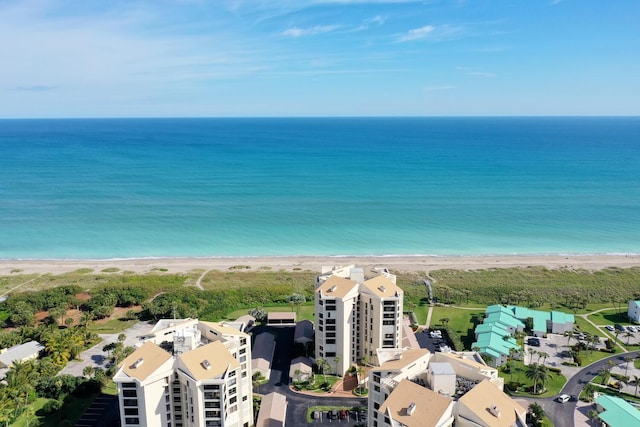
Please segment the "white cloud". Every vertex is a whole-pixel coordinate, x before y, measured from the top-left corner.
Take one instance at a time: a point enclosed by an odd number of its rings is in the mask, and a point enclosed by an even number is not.
[[[416,40],[423,39],[427,37],[435,31],[435,27],[431,25],[427,25],[422,27],[413,29],[410,30],[399,38],[398,42],[403,42]]]
[[[305,28],[293,27],[286,30],[281,33],[281,35],[286,36],[297,38],[298,37],[308,36],[326,33],[333,31],[341,27],[337,25],[326,25],[324,26],[317,26]]]

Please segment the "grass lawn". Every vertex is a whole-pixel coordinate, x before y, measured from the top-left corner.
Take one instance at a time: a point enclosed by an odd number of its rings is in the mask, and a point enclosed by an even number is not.
[[[628,325],[633,324],[628,321],[625,307],[621,308],[619,314],[617,309],[613,308],[589,315],[588,317],[591,321],[597,325],[613,325],[617,323]]]
[[[129,328],[137,323],[138,319],[130,320],[111,319],[105,323],[99,323],[93,322],[88,326],[88,330],[100,334],[112,334],[119,333]]]
[[[80,418],[84,412],[92,403],[96,396],[95,395],[85,397],[69,396],[65,401],[64,406],[58,411],[52,414],[45,415],[41,411],[42,407],[51,399],[45,398],[39,398],[31,405],[28,413],[23,413],[11,427],[25,427],[28,425],[34,425],[35,420],[37,425],[43,427],[57,427],[64,421],[68,421],[67,425],[74,425]]]
[[[535,395],[524,390],[532,389],[533,385],[532,381],[526,377],[526,372],[527,368],[521,360],[513,360],[514,365],[513,374],[504,372],[503,368],[499,368],[499,377],[504,378],[505,386],[505,392],[515,396],[549,397],[557,395],[565,384],[567,380],[565,376],[560,373],[550,372],[550,376],[545,385],[546,390],[544,393]],[[506,385],[512,380],[521,383],[517,393],[509,391]]]
[[[314,317],[315,309],[313,303],[309,303],[300,306],[299,314],[297,316],[297,320],[307,320],[314,321]],[[282,305],[280,306],[271,306],[263,307],[266,312],[280,312],[284,311],[288,312],[292,310],[290,305]],[[227,314],[225,317],[229,320],[234,320],[241,316],[248,314],[249,308],[240,309]],[[296,311],[295,307],[293,311]]]
[[[575,320],[575,324],[580,331],[587,333],[591,335],[597,335],[601,336],[601,337],[605,335],[602,330],[595,327],[582,317],[577,317],[576,315]]]
[[[475,340],[474,331],[475,326],[472,320],[474,316],[479,316],[485,313],[485,308],[468,310],[460,308],[436,306],[433,310],[431,321],[431,327],[443,326],[441,319],[445,318],[449,319],[448,325],[459,334],[463,343],[467,349],[471,349],[471,343]]]

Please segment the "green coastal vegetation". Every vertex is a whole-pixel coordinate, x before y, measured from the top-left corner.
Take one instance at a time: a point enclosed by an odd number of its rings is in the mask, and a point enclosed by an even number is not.
[[[0,423],[8,423],[26,418],[41,421],[55,419],[58,425],[73,424],[74,417],[65,411],[71,395],[87,395],[87,390],[96,393],[108,385],[111,372],[94,371],[76,379],[64,379],[51,386],[51,381],[65,365],[83,351],[99,342],[98,333],[119,333],[139,320],[153,321],[165,317],[190,317],[213,321],[235,318],[250,311],[262,313],[277,310],[297,311],[299,318],[313,319],[313,287],[317,271],[276,271],[239,266],[225,271],[194,271],[187,274],[173,274],[160,267],[145,275],[112,269],[96,272],[86,269],[58,275],[26,275],[19,271],[9,276],[0,276],[0,294],[5,293],[8,298],[0,304],[0,347],[5,348],[35,339],[46,346],[42,358],[12,367],[7,376],[7,384],[0,385]],[[598,325],[623,323],[627,300],[640,298],[640,268],[612,268],[596,271],[531,267],[467,271],[447,270],[397,274],[398,284],[405,292],[405,311],[413,311],[420,325],[425,323],[429,304],[428,291],[424,281],[427,277],[433,281],[433,294],[438,303],[433,310],[431,324],[449,330],[458,349],[470,349],[474,326],[480,321],[487,305],[499,303],[563,311],[585,316],[575,318],[579,329],[590,334],[602,333],[586,319]],[[541,381],[527,377],[527,369],[514,362],[509,371],[500,373],[506,377],[518,376],[523,392]],[[565,382],[560,373],[551,373],[541,384],[550,396]],[[120,360],[130,351],[121,344],[107,350],[114,360]],[[621,336],[618,341],[625,345],[627,339]],[[82,411],[74,406],[73,412]]]

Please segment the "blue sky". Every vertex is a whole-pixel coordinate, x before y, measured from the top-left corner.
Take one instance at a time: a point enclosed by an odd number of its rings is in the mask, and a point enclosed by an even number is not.
[[[114,117],[237,116],[574,115],[640,115],[640,0],[440,0],[121,0],[0,0],[0,117]]]

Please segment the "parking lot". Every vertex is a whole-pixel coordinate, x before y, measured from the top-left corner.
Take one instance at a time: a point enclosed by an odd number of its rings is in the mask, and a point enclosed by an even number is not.
[[[524,363],[527,365],[533,363],[543,363],[547,366],[562,368],[562,374],[569,379],[583,368],[579,367],[562,365],[562,362],[567,362],[572,361],[569,353],[570,347],[581,341],[578,336],[574,337],[569,342],[569,338],[558,334],[548,334],[546,338],[536,337],[539,342],[540,346],[533,346],[528,344],[531,337],[525,338],[524,355]],[[600,337],[599,342],[595,348],[603,348],[605,338]],[[535,352],[531,353],[530,349]]]
[[[333,409],[318,411],[314,411],[311,416],[314,420],[313,424],[318,426],[325,425],[329,425],[337,423],[343,423],[350,424],[355,423],[356,426],[360,425],[365,426],[367,423],[367,413],[366,408],[361,408],[358,410],[348,410],[336,408],[337,409]]]

